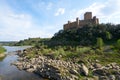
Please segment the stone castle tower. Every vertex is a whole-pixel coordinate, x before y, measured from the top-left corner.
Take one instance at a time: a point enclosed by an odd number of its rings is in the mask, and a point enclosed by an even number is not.
[[[76,28],[80,28],[87,24],[99,24],[99,20],[98,17],[97,19],[95,15],[92,19],[92,12],[86,12],[84,15],[84,20],[79,20],[79,18],[76,18],[76,21],[72,22],[68,21],[68,23],[63,25],[64,30],[72,29]]]

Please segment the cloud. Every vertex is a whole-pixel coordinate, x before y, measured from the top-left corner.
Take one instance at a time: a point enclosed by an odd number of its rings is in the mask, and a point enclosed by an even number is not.
[[[105,6],[105,5],[101,3],[96,3],[96,2],[87,7],[83,9],[77,10],[75,9],[71,10],[70,14],[71,16],[70,17],[72,21],[75,17],[79,17],[80,15],[80,19],[83,19],[83,16],[82,15],[86,12],[92,12],[94,16],[95,15],[99,15],[99,16],[103,15],[102,11],[101,11]]]
[[[63,15],[65,12],[65,8],[59,8],[55,14],[55,16]]]
[[[72,20],[76,18],[74,17],[78,17],[84,14],[84,13],[89,11],[93,13],[93,15],[95,15],[99,18],[101,23],[106,23],[111,22],[116,24],[120,23],[120,9],[119,11],[120,4],[120,0],[109,0],[103,3],[99,2],[95,2],[93,3],[89,6],[85,8],[78,10],[75,9],[71,10],[70,15],[70,19]],[[82,17],[79,18],[82,19],[83,19],[83,15]]]
[[[46,30],[46,27],[52,27],[50,26],[43,26],[35,23],[35,22],[32,15],[31,15],[27,13],[15,13],[17,12],[13,10],[9,5],[5,4],[3,6],[2,4],[2,8],[0,5],[0,28],[1,26],[0,31],[0,41],[7,41],[12,40],[16,41],[28,38],[29,37],[51,37],[53,33],[50,32],[51,29]],[[6,10],[8,11],[5,11]]]

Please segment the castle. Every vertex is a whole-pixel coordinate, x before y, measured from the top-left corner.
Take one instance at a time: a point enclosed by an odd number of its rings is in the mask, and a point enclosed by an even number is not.
[[[92,19],[92,12],[86,12],[84,15],[84,20],[79,20],[79,18],[76,18],[76,21],[72,22],[68,21],[68,23],[66,25],[65,23],[63,27],[64,29],[65,30],[78,28],[82,28],[81,27],[87,24],[99,24],[99,20],[98,17],[97,19],[95,15]]]

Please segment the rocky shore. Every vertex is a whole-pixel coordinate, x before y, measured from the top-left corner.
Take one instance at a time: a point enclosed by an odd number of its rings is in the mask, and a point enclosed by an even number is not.
[[[23,56],[19,55],[21,56],[19,57],[17,62],[11,63],[16,66],[17,66],[18,69],[22,70],[26,70],[26,71],[35,73],[45,78],[47,78],[51,80],[120,80],[120,68],[118,64],[114,63],[108,64],[104,66],[102,66],[99,62],[99,61],[94,62],[94,63],[90,61],[89,60],[87,65],[86,65],[82,63],[80,64],[75,63],[71,61],[66,61],[53,59],[49,58],[46,56],[41,56],[39,55],[34,58],[29,59],[29,58],[26,57],[28,56]]]

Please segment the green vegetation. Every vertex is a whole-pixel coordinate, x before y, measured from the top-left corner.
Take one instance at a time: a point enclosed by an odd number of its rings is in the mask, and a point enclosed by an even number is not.
[[[53,59],[60,59],[68,61],[72,61],[76,63],[83,63],[87,64],[89,62],[87,61],[96,62],[96,60],[100,61],[101,64],[105,65],[109,63],[115,62],[119,64],[120,64],[120,54],[116,52],[115,53],[113,49],[112,51],[112,48],[107,46],[103,46],[103,48],[101,49],[90,46],[84,47],[86,46],[75,46],[77,47],[73,46],[59,46],[52,48],[44,46],[40,46],[42,47],[36,48],[35,47],[29,50],[28,49],[29,53],[25,55],[29,57],[27,58],[32,58],[36,56],[37,55],[41,55],[49,57]]]
[[[0,47],[0,61],[1,61],[5,58],[5,54],[3,53],[6,51],[1,45]]]
[[[113,62],[120,64],[120,58],[119,60],[120,54],[120,25],[116,25],[112,24],[108,23],[110,24],[106,24],[92,25],[90,24],[78,29],[62,30],[61,30],[57,33],[50,39],[46,38],[42,39],[43,38],[30,38],[19,42],[13,45],[31,45],[35,47],[31,49],[33,50],[28,50],[29,54],[25,54],[29,57],[27,58],[32,58],[36,56],[37,55],[43,55],[56,59],[70,60],[76,63],[83,63],[87,64],[87,60],[88,62],[89,60],[93,62],[97,60],[99,60],[101,64],[105,64]]]
[[[53,36],[51,40],[52,44],[57,45],[84,45],[86,46],[91,45],[95,45],[96,41],[97,43],[97,38],[102,38],[106,45],[107,44],[112,44],[116,42],[120,37],[120,31],[119,33],[120,27],[120,25],[116,25],[108,23],[108,24],[91,25],[87,25],[82,27],[83,28],[75,29],[65,30],[61,30]]]
[[[0,44],[2,46],[6,46],[13,45],[18,42],[16,41],[1,41]]]
[[[112,47],[114,51],[115,52],[119,53],[120,51],[120,39],[118,39],[116,43],[116,45],[115,43],[113,47],[112,45]]]
[[[1,54],[6,51],[1,45],[0,48],[0,54]]]
[[[101,38],[97,38],[97,42],[96,47],[100,49],[102,49],[102,48],[104,44],[103,43],[103,39]]]
[[[41,45],[44,43],[48,42],[50,39],[48,38],[30,38],[28,39],[22,40],[16,43],[10,45],[17,46],[30,45],[34,46]]]

